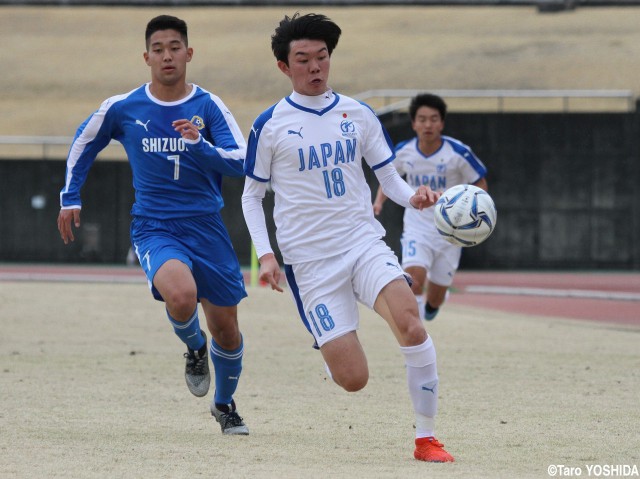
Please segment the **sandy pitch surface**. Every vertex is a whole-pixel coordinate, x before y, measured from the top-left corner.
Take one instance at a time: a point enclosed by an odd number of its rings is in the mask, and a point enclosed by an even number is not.
[[[247,437],[224,437],[208,411],[208,399],[191,397],[184,383],[182,347],[171,331],[160,304],[153,301],[144,284],[2,282],[0,294],[0,478],[98,478],[187,478],[198,477],[271,478],[331,477],[340,478],[546,478],[548,465],[562,464],[581,468],[585,476],[587,464],[640,464],[639,412],[640,374],[638,359],[638,328],[485,311],[449,304],[429,327],[437,348],[441,383],[437,435],[458,461],[453,464],[426,464],[412,460],[413,422],[401,355],[384,321],[363,308],[360,336],[369,358],[371,377],[366,389],[350,395],[327,380],[319,354],[311,348],[311,338],[301,325],[289,295],[254,287],[240,306],[240,319],[245,339],[245,364],[236,400],[252,434]]]

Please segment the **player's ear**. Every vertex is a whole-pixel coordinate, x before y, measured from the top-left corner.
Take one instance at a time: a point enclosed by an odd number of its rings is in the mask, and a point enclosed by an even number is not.
[[[187,50],[187,62],[190,62],[193,56],[193,49],[192,47],[188,47]]]
[[[278,62],[277,60],[277,65],[281,72],[290,77],[291,77],[291,73],[288,65],[283,61],[279,60]]]
[[[147,51],[146,50],[143,54],[143,58],[144,58],[146,64],[150,66],[149,63],[149,55]]]

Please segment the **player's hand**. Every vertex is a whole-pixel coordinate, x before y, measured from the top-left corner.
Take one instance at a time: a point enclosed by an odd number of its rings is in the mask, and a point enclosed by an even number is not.
[[[259,279],[264,282],[270,285],[272,290],[275,290],[279,292],[283,292],[283,289],[279,285],[281,272],[280,267],[273,253],[267,253],[259,259],[260,264]]]
[[[373,211],[375,216],[377,216],[381,213],[383,206],[384,205],[380,202],[377,201],[373,203]]]
[[[440,197],[442,193],[435,192],[429,187],[425,185],[421,185],[417,190],[415,194],[409,199],[410,203],[413,207],[417,209],[422,210],[429,207],[434,205]]]
[[[195,140],[199,138],[200,134],[198,128],[190,121],[186,119],[180,119],[172,122],[172,124],[176,132],[178,132],[184,139]]]
[[[75,240],[72,229],[72,222],[75,227],[79,228],[81,223],[80,218],[80,208],[76,208],[72,209],[61,209],[57,221],[58,228],[61,237],[65,244]]]

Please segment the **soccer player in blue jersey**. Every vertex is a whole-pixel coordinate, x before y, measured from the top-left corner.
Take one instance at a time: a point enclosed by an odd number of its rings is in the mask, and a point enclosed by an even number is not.
[[[472,184],[487,191],[488,187],[486,179],[487,169],[468,146],[453,138],[442,135],[447,108],[445,101],[439,96],[424,92],[412,98],[409,108],[412,128],[417,136],[397,145],[394,166],[414,189],[426,184],[432,189],[440,192],[459,184]],[[402,240],[402,266],[413,279],[412,289],[416,297],[421,315],[427,320],[433,320],[444,302],[459,265],[462,248],[449,243],[437,232],[433,217],[433,208],[427,208],[420,211],[408,207],[404,212]],[[376,215],[380,214],[386,197],[383,189],[379,186],[373,207]],[[426,299],[424,289],[427,280]]]
[[[131,240],[154,297],[164,302],[168,319],[176,334],[187,346],[185,376],[189,391],[198,397],[207,396],[210,384],[208,352],[211,356],[215,374],[215,393],[209,409],[225,434],[249,434],[248,429],[237,412],[233,397],[242,368],[243,342],[237,319],[237,305],[246,295],[243,278],[236,255],[220,215],[223,202],[221,187],[223,176],[242,177],[246,145],[235,119],[220,98],[195,84],[186,82],[186,68],[193,55],[193,49],[188,45],[187,24],[174,16],[161,15],[152,19],[146,27],[144,60],[151,70],[151,81],[127,93],[109,98],[78,128],[68,155],[65,184],[60,194],[61,208],[58,219],[59,232],[65,244],[74,240],[72,226],[79,227],[81,206],[80,193],[90,167],[99,152],[114,138],[124,146],[133,174],[135,202],[132,208]],[[198,301],[204,312],[211,339],[199,328]]]
[[[391,163],[394,158],[393,146],[380,122],[370,108],[329,88],[328,81],[331,55],[341,34],[340,28],[326,16],[314,14],[296,15],[281,20],[272,37],[271,45],[279,69],[291,80],[293,92],[265,111],[255,120],[249,139],[245,171],[247,175],[242,201],[245,218],[260,261],[260,279],[279,292],[280,268],[270,245],[262,202],[269,180],[275,195],[274,217],[278,242],[285,264],[286,278],[302,321],[322,354],[328,374],[346,391],[358,391],[366,385],[369,375],[366,357],[357,335],[359,325],[358,302],[372,308],[387,321],[398,342],[405,359],[409,390],[416,416],[415,459],[447,463],[454,459],[433,436],[438,396],[438,380],[435,349],[419,317],[416,301],[396,257],[382,239],[384,230],[373,214],[370,190],[363,174],[362,157],[370,165],[392,199],[405,207],[420,209],[433,205],[439,196],[426,185],[415,191],[403,181]]]

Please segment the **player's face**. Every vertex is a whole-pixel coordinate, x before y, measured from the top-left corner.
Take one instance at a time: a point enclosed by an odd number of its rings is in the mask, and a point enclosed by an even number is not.
[[[444,122],[437,109],[426,106],[420,106],[417,111],[415,118],[412,123],[412,127],[421,142],[432,143],[440,141],[442,132],[444,127]]]
[[[192,48],[188,48],[183,41],[179,33],[174,30],[161,30],[153,33],[149,40],[149,47],[148,51],[144,53],[145,62],[151,67],[152,80],[166,86],[171,86],[180,83],[184,83],[186,75],[186,63],[190,61],[193,53]]]
[[[290,45],[290,51],[288,57],[288,66],[285,62],[279,61],[278,66],[282,72],[286,74],[291,80],[294,91],[303,95],[314,96],[322,94],[326,92],[330,66],[330,57],[325,41],[304,39],[292,41]]]

